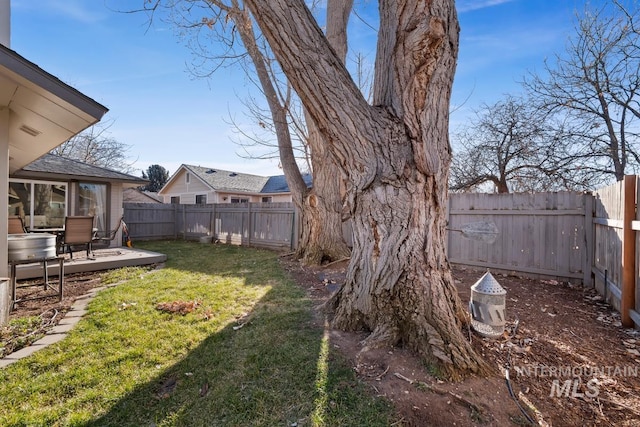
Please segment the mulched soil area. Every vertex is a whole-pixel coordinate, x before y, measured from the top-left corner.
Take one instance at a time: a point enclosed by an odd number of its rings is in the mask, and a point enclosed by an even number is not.
[[[45,295],[53,295],[42,299],[36,299],[17,303],[15,309],[10,315],[10,319],[18,317],[32,316],[36,316],[48,311],[56,311],[62,315],[68,311],[78,297],[84,295],[94,288],[99,287],[101,282],[99,273],[77,273],[64,275],[63,297],[61,301],[52,289],[45,290],[42,285],[42,278],[38,279],[19,281],[17,292],[18,298],[26,298],[41,297]],[[57,288],[57,277],[51,277],[51,286]]]
[[[9,316],[10,324],[0,327],[0,358],[31,344],[44,336],[46,332],[54,327],[70,309],[77,298],[87,293],[92,289],[101,285],[100,274],[94,273],[65,274],[62,300],[57,295],[58,277],[50,277],[50,286],[56,289],[44,288],[42,279],[22,280],[18,282],[16,291],[19,299],[27,299],[17,303]],[[28,323],[14,324],[13,320],[28,318],[33,318]]]
[[[431,375],[423,363],[403,348],[390,348],[362,353],[360,343],[365,335],[329,330],[334,349],[342,353],[351,363],[361,379],[370,385],[373,393],[388,398],[398,411],[399,426],[496,426],[519,425],[587,426],[640,426],[640,331],[622,327],[619,315],[593,290],[574,284],[494,273],[495,278],[507,292],[507,323],[504,335],[496,339],[483,338],[475,333],[469,335],[473,347],[495,368],[496,374],[487,378],[469,378],[460,382],[446,382]],[[319,314],[322,303],[344,282],[346,261],[316,268],[305,267],[283,256],[282,263],[296,281],[307,290],[317,304]],[[453,273],[460,297],[465,302],[469,301],[471,287],[487,270],[453,266]],[[509,382],[504,374],[508,370]]]
[[[472,345],[495,369],[495,375],[485,378],[469,378],[460,382],[446,382],[431,375],[423,363],[401,347],[361,352],[362,334],[328,330],[333,348],[349,361],[360,378],[369,385],[372,393],[386,398],[393,403],[398,413],[398,426],[496,426],[519,425],[537,425],[570,426],[640,426],[640,331],[622,327],[619,315],[592,289],[585,289],[580,285],[494,273],[494,277],[507,291],[507,325],[504,335],[497,339],[483,338],[473,332],[469,335]],[[286,256],[281,256],[281,263],[295,281],[306,290],[315,303],[318,322],[324,324],[322,304],[344,281],[347,260],[321,267],[306,267]],[[71,306],[76,298],[101,285],[99,274],[65,275],[64,299],[58,302],[56,297],[20,303],[10,318],[53,313],[58,321]],[[461,299],[466,302],[470,296],[470,288],[486,271],[455,266],[453,272]],[[19,288],[19,293],[40,292],[41,286]],[[508,367],[509,381],[504,376]]]

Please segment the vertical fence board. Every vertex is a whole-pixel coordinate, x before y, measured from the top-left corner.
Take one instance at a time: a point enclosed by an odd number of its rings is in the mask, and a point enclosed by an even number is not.
[[[588,249],[583,235],[585,219],[585,200],[591,196],[580,193],[568,192],[524,194],[452,194],[450,198],[449,213],[448,252],[450,262],[539,275],[582,280],[585,276],[585,268],[590,269],[586,263]],[[490,243],[466,237],[460,230],[479,222],[495,224],[499,232],[495,242]],[[579,239],[581,244],[572,244]]]
[[[640,208],[638,208],[637,204],[640,199],[640,179],[637,175],[635,178],[635,200],[636,208],[634,221],[632,223],[631,227],[634,232],[635,252],[634,262],[635,262],[633,274],[634,286],[635,285],[633,307],[628,313],[635,324],[636,328],[640,328]]]
[[[595,247],[593,267],[596,288],[600,294],[618,310],[620,309],[620,301],[622,281],[622,260],[623,226],[624,182],[619,182],[594,192],[594,211]]]

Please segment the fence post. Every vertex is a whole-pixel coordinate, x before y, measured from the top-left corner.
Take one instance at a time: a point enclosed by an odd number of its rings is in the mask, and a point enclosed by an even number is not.
[[[178,204],[173,204],[173,229],[174,239],[178,240],[177,239],[178,233],[178,226],[177,228],[178,220]]]
[[[245,231],[245,213],[240,209],[241,222],[240,231],[240,245],[244,245],[245,243],[244,244],[245,237],[244,239]],[[241,207],[242,205],[243,204],[238,205]]]
[[[635,232],[632,228],[632,223],[635,219],[636,213],[636,175],[624,176],[624,201],[623,224],[622,273],[622,280],[620,305],[621,319],[623,326],[628,327],[633,327],[634,323],[630,315],[630,310],[635,307],[635,245]]]
[[[295,228],[296,214],[296,210],[297,208],[295,204],[292,211],[290,221],[291,219],[291,224],[290,245],[290,250],[293,250],[292,251],[297,248],[297,243],[295,235],[295,231],[296,227]]]
[[[186,240],[187,223],[186,218],[186,207],[189,205],[183,204],[179,205],[182,207],[182,230],[183,240]]]
[[[215,202],[212,206],[211,221],[210,227],[211,233],[212,236],[214,240],[217,239],[216,224],[216,204]]]
[[[247,245],[251,246],[252,230],[252,225],[251,206],[252,202],[248,202],[247,205],[247,210],[248,224],[247,229],[248,227],[248,241]]]
[[[594,258],[595,248],[594,244],[595,240],[595,225],[593,221],[594,213],[594,195],[590,193],[583,194],[585,217],[584,225],[585,243],[583,262],[583,286],[594,287],[593,272]]]

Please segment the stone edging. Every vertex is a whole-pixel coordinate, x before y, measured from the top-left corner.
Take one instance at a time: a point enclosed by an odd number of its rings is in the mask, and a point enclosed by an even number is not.
[[[3,368],[31,355],[40,350],[65,338],[67,333],[74,327],[87,312],[87,305],[95,296],[100,291],[117,285],[117,283],[104,286],[93,288],[89,293],[79,296],[74,302],[69,311],[65,313],[64,317],[52,328],[46,332],[45,336],[28,346],[14,352],[0,359],[0,368]]]

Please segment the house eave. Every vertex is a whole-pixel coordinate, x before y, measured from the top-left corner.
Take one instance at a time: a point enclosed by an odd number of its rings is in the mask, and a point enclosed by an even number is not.
[[[9,173],[13,173],[66,141],[73,136],[99,121],[109,109],[73,88],[5,46],[0,44],[0,109],[9,109]]]
[[[73,181],[94,182],[117,183],[128,183],[137,186],[148,184],[149,180],[139,179],[125,179],[79,175],[43,172],[30,172],[21,170],[9,176],[12,179],[21,179],[26,180],[31,179],[35,180],[58,181]]]

